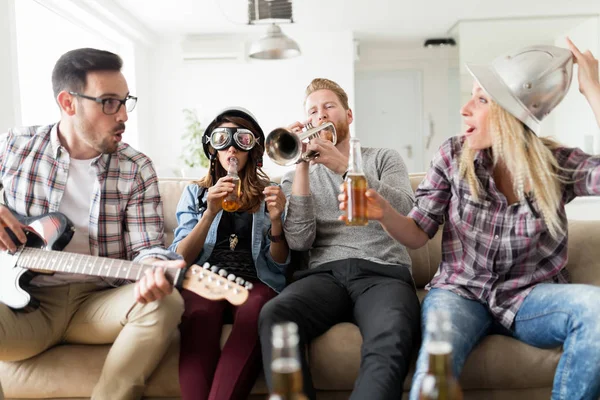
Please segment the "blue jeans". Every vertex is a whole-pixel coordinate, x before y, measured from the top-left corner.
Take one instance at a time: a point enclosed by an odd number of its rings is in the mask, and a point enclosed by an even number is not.
[[[528,295],[518,311],[511,331],[500,326],[494,319],[484,304],[464,298],[447,290],[433,289],[428,293],[422,305],[422,325],[424,333],[428,312],[438,309],[445,309],[449,311],[452,327],[453,363],[454,373],[459,376],[469,354],[482,338],[491,332],[509,335],[530,345],[540,348],[554,348],[562,346],[563,351],[555,373],[551,399],[577,400],[582,399],[597,400],[600,395],[600,287],[576,284],[539,284]],[[410,395],[410,400],[417,400],[422,379],[427,371],[428,357],[424,347],[428,338],[424,337],[420,350]]]

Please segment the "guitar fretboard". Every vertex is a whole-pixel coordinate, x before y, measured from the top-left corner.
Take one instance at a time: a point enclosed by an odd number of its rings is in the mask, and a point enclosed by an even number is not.
[[[130,280],[138,280],[145,274],[146,270],[150,270],[155,268],[151,265],[123,260],[99,257],[74,253],[70,253],[30,248],[24,248],[21,253],[17,262],[17,265],[24,268],[45,271],[59,272],[89,275]],[[177,269],[166,269],[165,274],[170,283],[175,282],[178,274],[181,270]]]

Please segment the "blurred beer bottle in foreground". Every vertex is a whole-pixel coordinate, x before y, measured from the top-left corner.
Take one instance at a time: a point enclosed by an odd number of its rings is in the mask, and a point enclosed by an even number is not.
[[[360,141],[356,138],[351,138],[350,142],[349,161],[345,181],[347,197],[347,214],[346,225],[357,226],[364,226],[368,224],[367,211],[367,202],[366,191],[368,187],[366,178],[363,171]]]
[[[457,380],[454,375],[452,369],[452,345],[449,338],[451,327],[450,321],[447,312],[436,311],[430,313],[427,318],[426,327],[426,333],[427,337],[426,346],[426,350],[429,356],[429,364],[428,371],[422,382],[419,394],[419,400],[463,400],[462,391]]]
[[[303,382],[300,358],[300,353],[298,347],[299,340],[298,333],[298,326],[293,322],[285,322],[274,325],[272,329],[272,358],[271,365],[273,390],[268,399],[271,400],[309,400],[302,392]]]
[[[238,175],[238,159],[235,157],[230,157],[228,161],[229,163],[228,172],[227,176],[229,176],[233,178],[232,182],[235,186],[234,190],[226,196],[224,198],[222,201],[222,209],[228,212],[233,212],[237,211],[240,207],[240,203],[241,185],[240,179]]]

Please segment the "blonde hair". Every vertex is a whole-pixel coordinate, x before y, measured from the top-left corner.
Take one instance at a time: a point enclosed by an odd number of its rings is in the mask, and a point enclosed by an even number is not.
[[[311,82],[307,87],[305,93],[305,97],[304,104],[306,104],[306,99],[314,92],[320,90],[329,90],[335,93],[342,105],[345,110],[349,110],[348,96],[344,90],[335,82],[331,80],[324,78],[314,78]]]
[[[489,112],[489,129],[492,139],[492,150],[494,165],[503,162],[511,177],[514,191],[520,201],[525,199],[525,191],[529,190],[537,202],[541,215],[547,226],[551,235],[555,238],[565,233],[558,212],[561,202],[562,193],[561,186],[562,180],[557,172],[561,169],[552,151],[561,146],[554,140],[537,136],[521,122],[496,103],[491,100]],[[459,161],[459,175],[466,180],[475,199],[479,199],[482,189],[475,173],[474,162],[476,151],[468,147],[466,141]]]

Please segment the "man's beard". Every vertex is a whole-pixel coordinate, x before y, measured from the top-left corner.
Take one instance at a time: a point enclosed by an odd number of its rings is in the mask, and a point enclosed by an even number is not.
[[[341,143],[349,137],[349,125],[346,121],[342,121],[344,122],[334,123],[336,131],[337,143]]]
[[[101,143],[100,147],[101,153],[106,154],[111,154],[116,152],[118,148],[119,144],[119,142],[112,142],[112,141],[107,144],[105,143]]]
[[[86,121],[81,121],[78,125],[78,129],[84,139],[97,151],[102,154],[110,154],[116,152],[120,143],[113,140],[115,139],[113,138],[114,132],[125,129],[125,125],[121,123],[116,126],[112,131],[110,136],[106,137],[98,137],[94,131],[94,129],[92,125]]]

